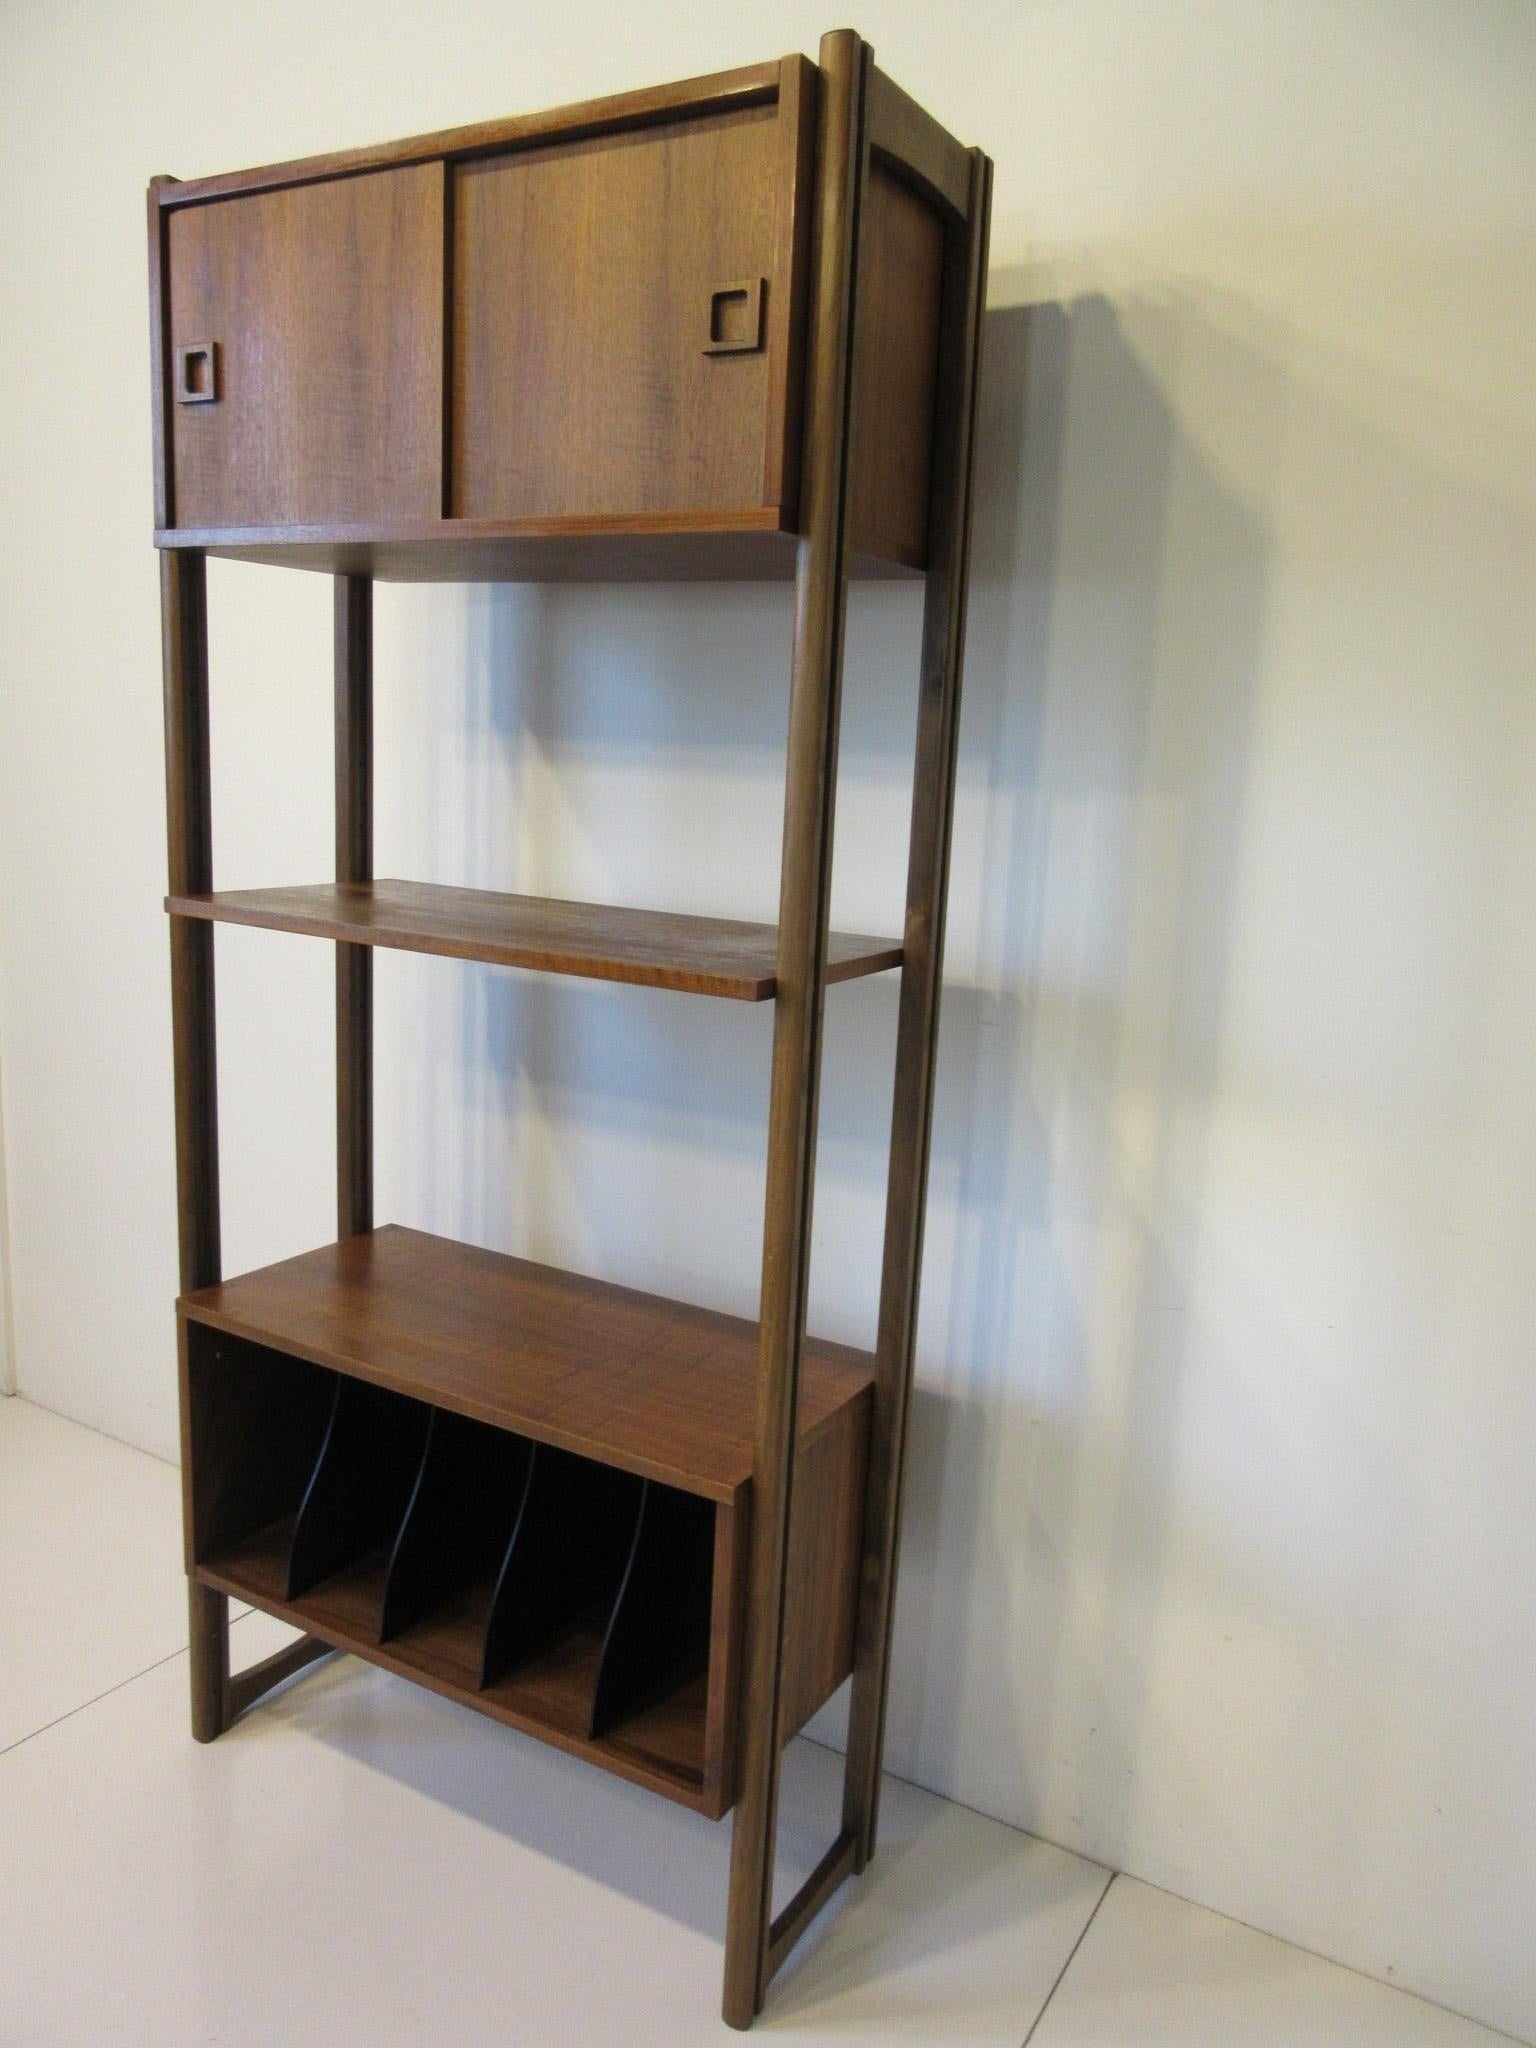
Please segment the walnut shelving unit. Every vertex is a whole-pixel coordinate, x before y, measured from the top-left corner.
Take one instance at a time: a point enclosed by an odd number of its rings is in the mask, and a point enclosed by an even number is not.
[[[735,1809],[723,2012],[746,2027],[799,1934],[874,1849],[928,1154],[962,659],[972,454],[991,171],[888,81],[856,34],[840,30],[805,58],[374,148],[187,183],[157,177],[149,192],[157,543],[161,553],[179,1221],[181,1398],[194,1735],[209,1741],[263,1694],[333,1648],[352,1652],[715,1818]],[[796,586],[779,919],[770,926],[374,879],[372,855],[372,581],[726,579],[776,577]],[[775,1005],[760,1319],[754,1324],[373,1221],[371,952],[377,945]],[[306,888],[213,889],[205,570],[208,554],[323,571],[335,579],[336,876]],[[226,921],[329,939],[336,952],[337,1241],[226,1282],[220,1252],[212,935]],[[905,928],[899,942],[827,930],[846,588],[849,575],[921,576],[926,581]],[[901,978],[883,1274],[874,1354],[808,1339],[805,1314],[823,1007],[829,985],[897,968]],[[812,1876],[776,1918],[770,1908],[782,1746],[850,1674],[853,1686],[842,1827]],[[227,1601],[233,1594],[300,1626],[302,1640],[251,1671],[230,1673]]]

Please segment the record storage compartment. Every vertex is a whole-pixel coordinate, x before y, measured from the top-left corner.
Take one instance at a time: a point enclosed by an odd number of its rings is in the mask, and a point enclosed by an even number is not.
[[[188,1453],[188,1568],[200,1582],[717,1818],[732,1806],[745,1543],[750,1505],[750,1324],[390,1226],[183,1298],[181,1332]],[[868,1359],[840,1347],[812,1345],[802,1443],[802,1491],[787,1603],[786,1739],[852,1671],[859,1521],[869,1416]],[[693,1432],[678,1428],[677,1404],[706,1356],[712,1377]],[[617,1375],[626,1392],[582,1408],[583,1388]],[[412,1359],[424,1315],[432,1319],[431,1359]],[[565,1357],[563,1375],[550,1369],[553,1332]]]

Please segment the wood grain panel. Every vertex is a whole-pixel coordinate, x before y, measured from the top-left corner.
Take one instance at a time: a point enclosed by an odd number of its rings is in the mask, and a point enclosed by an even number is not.
[[[441,510],[444,169],[430,164],[304,187],[288,188],[176,211],[169,216],[170,348],[213,341],[219,349],[217,402],[171,406],[174,515],[179,526],[254,526],[435,517]]]
[[[944,244],[943,218],[912,189],[877,161],[871,168],[861,224],[860,300],[856,325],[856,387],[851,475],[851,540],[856,551],[922,563],[926,553]]]
[[[751,1480],[757,1331],[753,1323],[396,1226],[388,1226],[182,1297],[180,1312],[199,1322],[712,1499],[733,1502]],[[800,1410],[801,1442],[810,1441],[844,1405],[866,1403],[873,1362],[848,1346],[807,1343]]]
[[[930,566],[925,604],[907,884],[906,945],[900,997],[877,1345],[877,1378],[869,1458],[856,1664],[849,1716],[843,1823],[856,1836],[856,1868],[863,1870],[873,1852],[877,1828],[911,1389],[913,1381],[933,1110],[964,658],[975,452],[993,166],[979,151],[973,154],[969,218],[951,232],[942,317],[943,344],[935,439]]]
[[[785,166],[776,104],[463,164],[454,171],[451,512],[461,516],[506,518],[727,509],[763,505],[770,395],[785,382],[784,333],[774,318],[777,192]],[[718,286],[750,278],[766,279],[766,347],[709,354],[711,295]]]
[[[624,907],[594,905],[396,880],[383,880],[364,885],[310,885],[170,897],[165,906],[176,915],[301,933],[344,941],[740,1000],[772,999],[776,985],[774,926]],[[841,981],[899,966],[902,946],[894,941],[836,932],[829,937],[828,982]]]
[[[806,1354],[805,1331],[840,718],[849,496],[849,413],[859,215],[864,184],[863,85],[870,53],[852,31],[834,31],[821,40],[815,251],[802,490],[805,538],[799,551],[781,857],[778,975],[767,1139],[752,1523],[744,1632],[738,1802],[732,1842],[722,2007],[727,2024],[746,2028],[762,2004],[766,1983],[777,1832],[786,1561]]]
[[[913,182],[954,221],[968,221],[971,202],[972,154],[877,67],[872,67],[868,81],[867,132],[873,154],[896,165],[908,182]]]
[[[869,1430],[864,1409],[845,1408],[811,1444],[803,1446],[796,1464],[786,1569],[783,1678],[781,1688],[781,1729],[786,1742],[853,1671]]]

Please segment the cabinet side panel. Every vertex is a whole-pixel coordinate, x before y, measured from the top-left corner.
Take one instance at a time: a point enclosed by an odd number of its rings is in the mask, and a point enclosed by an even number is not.
[[[711,350],[709,344],[769,335],[775,286],[775,215],[781,164],[779,108],[770,106],[466,163],[453,173],[451,515],[502,519],[740,509],[764,504],[764,450],[771,381],[786,374],[781,351],[760,344]],[[747,289],[720,305],[712,335],[712,296],[735,285]]]
[[[175,518],[185,528],[436,519],[441,509],[443,350],[443,165],[429,164],[188,207],[172,214],[168,226],[173,389],[177,349],[213,347],[217,357],[199,367],[212,399],[171,403]]]
[[[705,1752],[705,1810],[719,1818],[735,1800],[741,1651],[749,1528],[749,1490],[744,1489],[738,1503],[717,1505],[716,1513]]]
[[[857,551],[921,566],[926,560],[929,484],[937,369],[944,230],[940,214],[879,162],[872,165],[861,225],[860,299],[856,317],[856,392],[851,487],[852,542]]]
[[[181,1326],[183,1488],[187,1571],[279,1517],[296,1512],[323,1440],[333,1387],[330,1373],[244,1340],[183,1320]]]
[[[870,1414],[867,1396],[845,1406],[799,1454],[796,1466],[786,1575],[782,1728],[786,1741],[852,1672]]]

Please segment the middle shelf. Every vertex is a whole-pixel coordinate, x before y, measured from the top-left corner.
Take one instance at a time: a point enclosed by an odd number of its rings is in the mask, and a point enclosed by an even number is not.
[[[770,1000],[776,993],[776,927],[767,924],[511,894],[392,879],[365,884],[322,884],[169,896],[165,908],[175,915],[295,932],[337,940],[748,1001]],[[832,984],[900,966],[901,941],[833,932],[828,936],[827,981]]]

